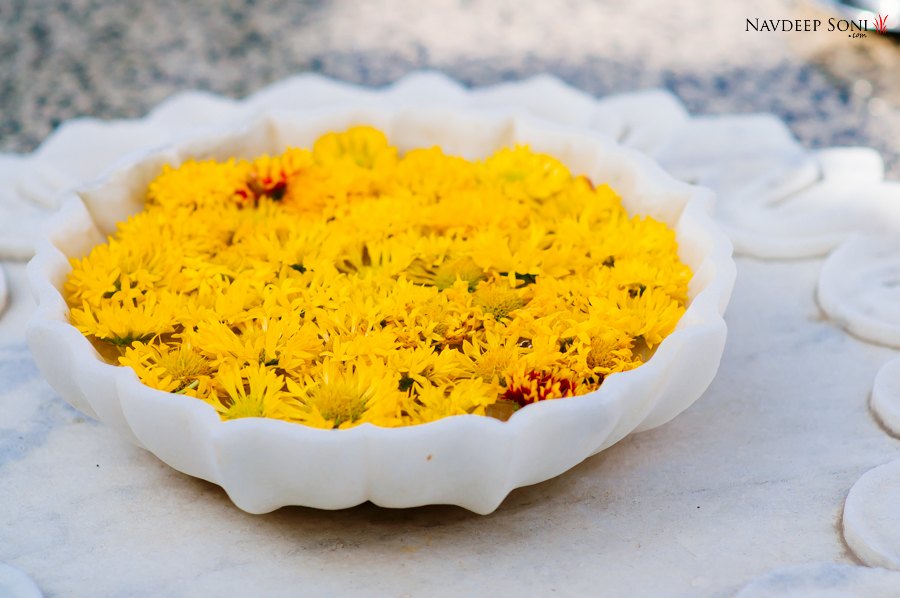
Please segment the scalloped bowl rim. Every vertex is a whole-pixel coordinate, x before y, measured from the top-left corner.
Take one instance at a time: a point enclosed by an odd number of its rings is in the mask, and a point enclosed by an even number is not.
[[[48,222],[28,269],[29,281],[38,306],[28,325],[27,337],[35,358],[51,385],[74,407],[121,430],[133,443],[148,449],[174,468],[221,485],[240,508],[255,513],[267,512],[284,505],[300,504],[322,508],[342,508],[368,500],[388,507],[440,503],[458,504],[480,513],[492,512],[511,489],[552,478],[632,432],[662,425],[700,397],[714,375],[724,347],[725,327],[723,316],[736,276],[730,241],[711,220],[713,196],[710,190],[676,181],[646,156],[603,135],[543,121],[524,111],[451,107],[415,108],[371,104],[263,113],[243,122],[124,157],[95,180],[70,191],[61,208]],[[692,230],[705,237],[706,253],[695,257],[689,305],[675,331],[660,344],[652,358],[637,369],[609,376],[600,388],[588,394],[535,404],[519,410],[506,422],[478,415],[454,416],[423,424],[398,428],[383,428],[368,424],[342,430],[322,430],[274,419],[252,418],[222,422],[212,407],[195,399],[150,388],[141,383],[132,369],[105,363],[87,339],[68,322],[68,309],[60,290],[70,268],[68,258],[79,257],[104,240],[114,222],[140,209],[143,197],[135,204],[135,190],[146,187],[147,173],[163,162],[179,163],[188,157],[216,156],[216,150],[249,156],[282,150],[284,135],[311,135],[310,131],[324,132],[340,122],[378,124],[402,150],[411,149],[393,139],[402,132],[411,132],[411,138],[459,134],[441,129],[454,120],[474,136],[487,129],[505,140],[499,146],[494,138],[477,142],[494,149],[512,142],[528,142],[539,151],[548,151],[543,145],[557,143],[574,154],[566,157],[550,151],[565,163],[580,157],[579,149],[594,148],[596,161],[618,159],[640,190],[622,201],[644,201],[643,192],[682,197],[682,204],[670,226]],[[712,334],[712,372],[702,371],[699,393],[654,418],[653,405],[621,424],[625,404],[596,447],[548,466],[520,467],[518,479],[498,475],[497,488],[485,494],[485,480],[472,497],[436,495],[405,500],[401,493],[373,492],[371,479],[365,496],[347,500],[298,498],[289,492],[261,497],[245,497],[222,477],[223,464],[216,440],[232,431],[264,437],[285,434],[312,442],[363,442],[369,446],[403,437],[414,443],[423,437],[450,432],[461,436],[486,427],[496,438],[526,437],[553,419],[570,422],[577,412],[611,410],[633,386],[665,385],[664,375],[676,357],[677,340],[694,330]],[[189,466],[156,447],[147,447],[147,436],[140,440],[128,413],[134,413],[140,402],[151,403],[168,400],[188,421],[189,430],[205,430],[213,444],[210,468]],[[118,405],[97,398],[112,381],[115,385]],[[62,348],[70,361],[60,368],[50,350]],[[704,287],[697,289],[693,284],[704,269]],[[680,252],[692,241],[679,236]],[[250,147],[234,153],[236,140]],[[143,180],[128,192],[130,178]],[[659,204],[655,209],[671,209],[671,205]],[[701,353],[709,347],[692,346]],[[382,474],[364,471],[365,477]],[[93,380],[106,381],[102,387]]]

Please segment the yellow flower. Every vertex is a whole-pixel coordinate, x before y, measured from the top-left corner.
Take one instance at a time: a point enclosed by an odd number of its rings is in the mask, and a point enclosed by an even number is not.
[[[496,334],[489,334],[484,341],[464,342],[463,347],[463,352],[470,360],[470,370],[473,375],[489,383],[498,383],[503,384],[508,373],[517,366],[520,355],[524,349],[518,339],[506,338],[501,337]]]
[[[510,287],[504,280],[500,282],[481,285],[475,292],[475,304],[481,308],[486,315],[490,315],[497,320],[510,317],[513,312],[525,306],[526,300],[522,292]]]
[[[130,345],[133,341],[148,341],[156,336],[174,331],[174,305],[166,299],[171,296],[161,295],[162,301],[154,294],[148,294],[142,301],[108,302],[93,308],[87,303],[83,303],[81,308],[73,308],[70,313],[71,322],[85,335],[123,347]]]
[[[398,349],[387,355],[387,365],[389,369],[400,374],[398,385],[399,390],[406,392],[416,387],[421,388],[428,386],[448,386],[458,379],[467,377],[466,368],[468,364],[463,354],[456,350],[436,351],[429,347],[419,347],[410,349]]]
[[[84,302],[94,306],[99,305],[104,298],[110,297],[121,288],[120,281],[121,269],[119,265],[120,256],[113,248],[114,244],[110,243],[96,246],[89,255],[81,259],[74,259],[70,261],[73,269],[66,281],[65,288],[66,296],[70,306],[76,306]]]
[[[413,262],[407,271],[407,275],[410,279],[423,284],[435,285],[440,292],[453,287],[458,280],[464,282],[469,291],[474,291],[479,281],[483,280],[485,276],[484,270],[476,264],[472,258],[468,256],[454,258],[447,258],[438,265],[429,265],[420,259]]]
[[[171,392],[179,392],[193,396],[198,396],[198,391],[201,381],[208,384],[209,376],[213,369],[211,364],[187,343],[175,344],[161,343],[145,343],[137,340],[125,349],[125,354],[119,358],[119,365],[132,367],[143,383],[160,390]]]
[[[215,376],[215,381],[221,386],[223,393],[217,398],[208,400],[216,409],[224,419],[228,420],[249,417],[277,417],[281,414],[284,394],[284,378],[263,365],[254,364],[246,367],[238,367],[231,365],[220,367]]]
[[[586,360],[587,366],[596,372],[604,376],[617,372],[633,369],[642,363],[640,358],[636,356],[633,350],[634,344],[634,338],[616,329],[597,330],[590,339]]]
[[[532,152],[526,145],[498,151],[485,161],[485,179],[499,185],[505,194],[517,198],[530,198],[542,200],[561,192],[572,179],[568,169],[558,160],[548,155]]]
[[[486,408],[497,401],[497,388],[478,379],[461,380],[450,386],[425,386],[409,396],[405,403],[405,408],[407,423],[412,424],[425,423],[446,417],[465,414],[485,415]]]
[[[262,364],[290,372],[302,372],[305,365],[312,363],[322,352],[323,344],[315,328],[294,318],[272,318],[263,317],[246,322],[236,327],[218,320],[206,320],[199,323],[194,330],[185,331],[182,336],[218,367],[228,363],[236,363],[244,365]]]
[[[319,376],[314,379],[308,377],[302,385],[291,379],[286,380],[291,397],[282,407],[284,415],[291,420],[318,428],[345,428],[364,423],[370,423],[384,427],[399,425],[399,408],[404,396],[398,389],[398,381],[396,377],[386,373],[381,365],[373,366],[362,364],[355,366],[343,366],[334,362],[324,362]]]
[[[188,160],[176,168],[169,165],[164,166],[160,175],[148,186],[147,197],[147,205],[156,205],[170,209],[180,206],[190,206],[197,207],[225,202],[246,200],[251,194],[247,185],[250,166],[246,163],[232,160],[222,163],[211,161],[200,161]]]
[[[407,152],[397,166],[395,177],[390,183],[390,190],[393,195],[410,196],[431,203],[461,190],[472,190],[476,188],[478,175],[476,165],[461,157],[445,155],[439,147],[424,149],[417,149]]]
[[[397,149],[389,145],[386,135],[372,127],[364,126],[353,127],[342,133],[330,133],[323,136],[314,144],[313,151],[316,160],[324,164],[336,163],[341,164],[352,164],[362,169],[373,170],[387,166],[393,166],[397,160]]]

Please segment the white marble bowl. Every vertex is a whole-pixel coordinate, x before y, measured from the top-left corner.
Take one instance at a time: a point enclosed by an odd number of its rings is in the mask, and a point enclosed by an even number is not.
[[[723,317],[736,273],[729,241],[711,220],[712,192],[673,180],[645,156],[604,137],[541,121],[520,112],[466,110],[459,108],[414,109],[385,106],[270,113],[242,125],[138,155],[124,161],[95,182],[72,191],[49,224],[28,267],[29,280],[39,305],[26,331],[29,345],[48,382],[73,406],[115,428],[177,470],[221,485],[239,508],[252,513],[265,513],[290,504],[337,510],[369,501],[389,508],[451,503],[484,514],[494,511],[512,489],[553,478],[629,434],[664,424],[689,406],[705,391],[717,371],[727,334]],[[586,395],[530,405],[514,414],[507,422],[473,415],[451,417],[423,425],[386,429],[367,424],[344,430],[320,430],[276,420],[253,418],[222,422],[211,406],[190,397],[162,392],[142,385],[132,370],[105,363],[86,338],[68,323],[68,309],[60,291],[71,268],[67,259],[81,257],[113,231],[115,223],[142,209],[144,189],[164,163],[177,164],[191,157],[247,157],[282,151],[288,144],[308,147],[321,134],[356,124],[370,124],[382,129],[401,150],[439,145],[448,152],[478,159],[511,144],[524,143],[560,158],[574,172],[614,186],[630,213],[653,215],[676,229],[680,255],[693,271],[688,309],[675,330],[646,364],[632,371],[609,376],[600,389]]]

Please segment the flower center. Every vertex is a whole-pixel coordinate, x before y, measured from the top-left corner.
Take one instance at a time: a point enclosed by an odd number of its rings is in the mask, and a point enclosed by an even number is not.
[[[525,301],[515,290],[498,285],[486,285],[478,289],[475,294],[475,302],[487,314],[491,314],[497,320],[508,317],[511,312],[524,306]]]
[[[211,368],[208,362],[200,355],[193,351],[189,345],[183,345],[176,351],[172,351],[162,354],[157,364],[176,380],[183,381],[196,378],[201,375],[208,374]]]
[[[511,347],[498,347],[488,350],[482,354],[475,367],[475,373],[485,381],[490,382],[499,377],[511,366],[518,356],[517,351]]]
[[[324,419],[332,422],[333,427],[338,428],[342,423],[353,422],[361,418],[367,407],[368,397],[359,391],[356,385],[346,381],[334,381],[321,384],[312,397],[311,405],[315,406]]]
[[[469,290],[473,292],[478,282],[484,278],[484,271],[470,257],[466,257],[444,262],[435,272],[434,281],[436,287],[442,291],[453,286],[458,279],[468,283]]]

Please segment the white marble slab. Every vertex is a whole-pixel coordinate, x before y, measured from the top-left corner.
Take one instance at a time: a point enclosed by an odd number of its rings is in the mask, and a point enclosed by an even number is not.
[[[813,299],[821,260],[770,263],[740,257],[738,280],[727,318],[730,335],[721,371],[707,394],[681,416],[659,429],[633,436],[552,481],[515,491],[493,515],[479,516],[451,506],[389,511],[368,505],[336,512],[289,507],[261,517],[238,511],[218,487],[178,473],[67,406],[39,376],[21,335],[30,307],[21,264],[5,263],[12,294],[8,311],[0,325],[0,558],[31,575],[45,594],[66,596],[255,594],[432,595],[535,593],[686,596],[727,596],[774,568],[811,563],[853,563],[839,533],[840,512],[850,487],[866,470],[900,457],[900,443],[881,430],[866,407],[875,372],[896,352],[860,342],[823,317]]]

